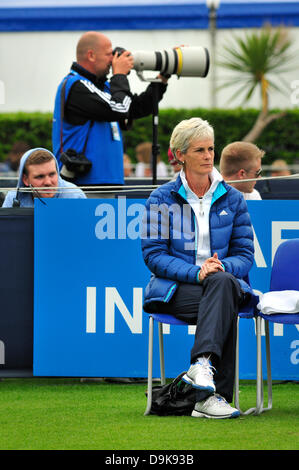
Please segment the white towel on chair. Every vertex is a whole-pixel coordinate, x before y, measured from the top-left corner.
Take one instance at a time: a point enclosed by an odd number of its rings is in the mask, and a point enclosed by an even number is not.
[[[294,314],[299,312],[299,291],[295,290],[286,290],[282,291],[273,291],[265,293],[260,301],[256,307],[264,314],[287,313]]]

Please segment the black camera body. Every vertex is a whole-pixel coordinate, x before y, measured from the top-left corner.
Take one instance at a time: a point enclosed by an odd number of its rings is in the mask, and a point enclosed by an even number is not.
[[[116,52],[118,54],[117,57],[121,56],[123,53],[124,52],[127,50],[121,47],[118,46],[114,48],[112,53],[113,53],[114,56]],[[130,71],[129,71],[127,75],[131,74],[130,73]]]
[[[117,54],[118,52],[118,57],[124,52],[125,52],[126,49],[125,49],[121,47],[118,46],[114,48],[112,53],[113,53],[114,56],[116,52]]]
[[[78,176],[82,176],[88,173],[92,167],[92,163],[83,153],[79,153],[73,149],[69,149],[60,154],[60,159],[63,165],[60,173],[63,178],[70,181],[74,180]]]

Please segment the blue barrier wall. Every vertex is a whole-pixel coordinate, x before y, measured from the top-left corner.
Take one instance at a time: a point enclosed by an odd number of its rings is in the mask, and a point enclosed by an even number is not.
[[[47,200],[45,205],[36,200],[35,212],[34,313],[34,351],[33,372],[35,376],[126,377],[145,377],[147,373],[147,345],[148,327],[147,314],[142,312],[143,292],[150,274],[143,262],[140,247],[140,227],[144,204],[144,199],[113,199],[63,200]],[[248,205],[255,233],[255,262],[250,274],[252,287],[261,293],[268,289],[271,264],[277,246],[283,239],[299,237],[299,201],[250,201]],[[273,368],[273,379],[299,379],[299,349],[298,326],[288,325],[270,325]],[[193,328],[172,327],[165,334],[166,366],[167,376],[173,377],[188,367],[190,350],[193,342]],[[240,320],[240,376],[244,379],[255,378],[255,337],[253,320]],[[159,376],[158,363],[153,374]]]
[[[0,31],[18,32],[23,31],[73,31],[96,30],[146,30],[169,29],[207,29],[209,24],[209,11],[204,0],[85,0],[84,2],[75,0],[1,0],[0,9]],[[217,28],[237,28],[260,27],[267,23],[274,25],[299,26],[299,5],[297,1],[265,0],[222,0],[217,11]]]
[[[32,208],[0,208],[0,238],[1,242],[0,285],[0,377],[19,376],[32,376],[33,350],[33,252],[34,248],[33,243],[34,217]]]

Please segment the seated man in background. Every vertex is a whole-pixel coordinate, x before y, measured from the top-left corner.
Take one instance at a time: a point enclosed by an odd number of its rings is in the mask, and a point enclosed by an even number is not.
[[[34,207],[34,198],[61,198],[65,199],[72,198],[86,198],[84,192],[75,185],[62,179],[59,175],[57,161],[53,154],[48,150],[41,148],[37,148],[27,151],[22,157],[20,162],[18,183],[16,190],[9,191],[6,196],[2,207]],[[26,187],[31,189],[31,191],[21,191]]]
[[[289,169],[287,164],[285,160],[281,159],[276,159],[271,165],[271,172],[270,176],[274,177],[281,176],[289,176],[291,175],[291,171]]]
[[[6,160],[0,163],[0,183],[2,188],[10,188],[15,186],[17,177],[20,160],[22,156],[26,151],[30,149],[30,145],[24,141],[16,141],[12,146],[7,156]],[[6,195],[6,191],[0,192],[0,205],[1,207]]]
[[[124,153],[123,155],[124,173],[124,178],[133,176],[133,168],[130,156],[128,154]]]
[[[137,162],[135,169],[135,177],[152,177],[152,142],[141,142],[136,146],[135,151]],[[160,155],[158,155],[157,158],[156,173],[157,177],[163,178],[168,176],[168,172],[166,164],[162,161]]]
[[[260,177],[262,172],[261,161],[265,151],[260,150],[257,146],[252,143],[240,141],[236,141],[223,148],[220,159],[220,171],[225,181],[235,188],[242,192],[246,200],[261,200],[261,197],[259,193],[254,187],[256,183],[256,179]],[[243,182],[242,180],[247,180],[251,179],[254,181],[247,181]],[[235,181],[238,180],[237,182],[231,183],[231,181]]]
[[[172,178],[174,181],[177,177],[182,168],[181,162],[180,162],[177,160],[176,159],[172,153],[171,149],[169,147],[168,152],[168,161],[171,167],[172,177]]]
[[[23,141],[16,141],[12,146],[7,156],[7,158],[4,162],[0,163],[0,172],[7,173],[15,173],[18,171],[20,160],[23,154],[30,149],[30,145],[27,142]]]

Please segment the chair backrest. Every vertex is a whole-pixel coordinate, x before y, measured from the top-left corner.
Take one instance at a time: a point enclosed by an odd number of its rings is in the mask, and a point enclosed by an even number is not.
[[[270,291],[291,290],[299,290],[299,238],[284,241],[277,249],[273,262],[270,285]]]

